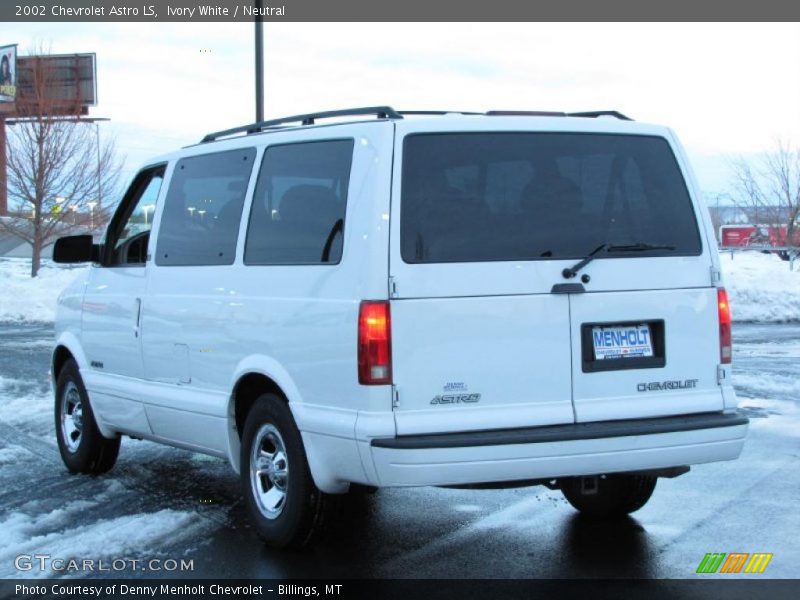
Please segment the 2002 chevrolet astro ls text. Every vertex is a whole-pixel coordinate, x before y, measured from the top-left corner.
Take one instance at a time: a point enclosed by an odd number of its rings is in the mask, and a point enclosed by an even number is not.
[[[42,17],[46,16],[80,18],[123,17],[145,17],[158,18],[158,6],[145,4],[141,6],[95,5],[81,7],[67,6],[56,4],[49,7],[37,3],[15,5],[15,17]],[[257,7],[245,4],[234,6],[232,11],[230,7],[210,4],[199,4],[192,7],[179,6],[175,7],[168,5],[164,7],[168,17],[230,17],[285,16],[286,12],[285,5]]]

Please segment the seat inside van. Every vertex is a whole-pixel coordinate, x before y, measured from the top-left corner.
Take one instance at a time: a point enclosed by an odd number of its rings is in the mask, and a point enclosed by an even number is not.
[[[330,255],[337,256],[335,244],[341,245],[341,237],[335,230],[337,223],[344,211],[339,198],[332,190],[322,185],[306,184],[299,184],[288,189],[282,196],[274,214],[270,213],[264,202],[257,202],[254,208],[253,221],[261,224],[260,228],[252,232],[254,239],[249,240],[247,262],[251,263],[278,264],[313,264],[321,262],[327,244],[332,235]]]

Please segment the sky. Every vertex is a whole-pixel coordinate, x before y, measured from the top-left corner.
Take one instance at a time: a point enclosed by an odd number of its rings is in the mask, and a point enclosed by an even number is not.
[[[516,24],[334,23],[264,23],[265,118],[338,108],[387,104],[401,110],[436,109],[483,111],[493,109],[575,111],[613,109],[639,120],[673,127],[688,151],[704,190],[710,197],[730,190],[729,159],[764,152],[779,137],[800,141],[800,24],[682,24],[522,23]],[[205,133],[254,121],[254,26],[250,23],[4,24],[0,44],[18,43],[20,56],[42,46],[53,53],[96,52],[98,72],[98,104],[90,115],[112,119],[101,126],[102,136],[113,136],[125,161],[124,178],[129,179],[148,158],[198,141]]]

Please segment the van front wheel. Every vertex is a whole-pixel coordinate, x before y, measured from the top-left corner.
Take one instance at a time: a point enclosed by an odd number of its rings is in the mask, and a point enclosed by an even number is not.
[[[105,438],[99,430],[77,364],[72,360],[68,360],[62,368],[57,379],[55,394],[55,423],[58,448],[63,461],[70,472],[97,475],[107,472],[114,466],[118,456],[120,445],[120,436],[111,439]]]
[[[268,545],[278,548],[301,548],[312,542],[322,531],[330,499],[316,487],[311,476],[300,434],[285,400],[274,394],[267,393],[259,397],[248,414],[243,430],[240,460],[243,491],[249,513],[258,533]]]
[[[636,511],[643,507],[651,497],[657,481],[656,477],[645,475],[621,473],[588,477],[580,477],[568,478],[560,480],[561,491],[570,504],[581,513],[595,517],[609,517],[622,516]]]

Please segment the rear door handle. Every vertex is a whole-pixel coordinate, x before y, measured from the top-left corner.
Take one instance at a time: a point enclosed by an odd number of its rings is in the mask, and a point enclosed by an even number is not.
[[[141,298],[136,298],[135,301],[136,305],[135,312],[134,334],[138,339],[140,330],[141,312],[142,304]]]
[[[580,283],[562,283],[556,284],[551,288],[551,294],[570,294],[585,293],[585,287]]]

